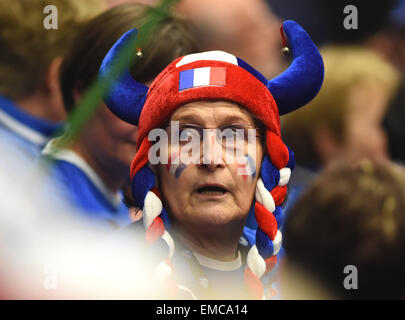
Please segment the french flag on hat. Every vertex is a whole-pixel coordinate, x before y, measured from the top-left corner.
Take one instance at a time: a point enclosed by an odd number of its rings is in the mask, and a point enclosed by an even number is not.
[[[226,82],[226,67],[203,67],[201,68],[197,68],[181,71],[179,75],[179,91],[181,91],[193,88],[207,86],[225,86]],[[215,50],[217,51],[211,51],[191,54],[184,57],[175,65],[178,67],[194,62],[204,60],[217,61],[221,61],[236,65],[238,65],[238,58],[233,55],[226,52]]]
[[[179,77],[179,91],[181,91],[193,88],[205,86],[225,86],[226,80],[226,67],[203,67],[201,68],[196,68],[187,70],[180,72]]]

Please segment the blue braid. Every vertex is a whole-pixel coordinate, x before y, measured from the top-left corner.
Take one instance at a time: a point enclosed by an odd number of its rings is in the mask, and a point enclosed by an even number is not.
[[[259,254],[265,259],[270,257],[273,255],[274,249],[273,244],[269,237],[258,227],[256,233],[256,244]]]
[[[279,182],[280,178],[280,173],[278,169],[271,163],[269,157],[266,155],[263,159],[261,167],[261,178],[267,190],[271,190],[277,186]]]
[[[284,218],[281,206],[276,206],[276,210],[273,213],[274,217],[275,216],[277,223],[278,229],[280,229],[283,223]]]
[[[155,185],[155,176],[152,170],[148,166],[144,166],[136,173],[131,183],[131,187],[132,195],[137,206],[141,209],[144,207],[144,200],[148,191],[152,189]]]
[[[289,152],[289,160],[287,164],[287,167],[291,169],[292,170],[294,170],[296,165],[296,162],[294,154],[292,150],[287,146],[286,146]]]

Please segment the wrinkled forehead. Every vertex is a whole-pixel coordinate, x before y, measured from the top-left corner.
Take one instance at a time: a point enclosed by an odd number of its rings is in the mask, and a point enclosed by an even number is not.
[[[255,119],[251,113],[245,108],[233,102],[227,101],[206,101],[196,101],[182,105],[171,114],[170,121],[177,121],[194,123],[206,126],[216,126],[236,123],[255,124]]]

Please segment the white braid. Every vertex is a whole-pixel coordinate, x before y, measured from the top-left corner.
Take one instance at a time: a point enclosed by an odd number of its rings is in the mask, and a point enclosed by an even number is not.
[[[159,198],[153,191],[149,191],[146,196],[144,201],[143,214],[143,220],[145,228],[149,228],[155,218],[161,214],[163,207],[162,201]],[[154,270],[154,281],[156,281],[158,285],[162,285],[172,274],[172,270],[170,266],[163,260]],[[166,229],[161,237],[165,241],[169,248],[168,259],[170,259],[174,256],[175,247],[174,240]]]
[[[165,280],[169,278],[172,272],[172,270],[170,266],[164,261],[163,261],[155,268],[153,277],[157,284],[162,285],[164,284]]]
[[[284,167],[286,168],[282,168],[279,172],[280,172],[280,179],[278,185],[282,187],[283,186],[287,185],[290,179],[291,175],[291,169],[287,167]]]
[[[172,268],[165,262],[167,261],[161,261],[157,267],[155,268],[153,276],[153,280],[159,285],[164,285],[165,281],[171,276],[172,272]],[[168,257],[170,260],[173,256],[175,247],[174,242],[172,238],[169,233],[165,230],[162,236],[161,237],[167,244],[169,248],[169,252]]]
[[[191,290],[186,287],[182,285],[178,285],[178,289],[183,290],[190,294],[191,295],[193,300],[198,300],[197,298]]]
[[[260,279],[263,274],[265,273],[266,269],[266,264],[264,260],[260,255],[256,246],[257,245],[253,245],[249,251],[247,257],[247,264],[248,266],[255,275]]]
[[[167,244],[169,248],[169,252],[168,257],[170,259],[173,257],[175,249],[175,246],[174,241],[170,234],[169,234],[166,229],[161,237]]]
[[[274,200],[271,194],[265,187],[263,182],[261,178],[259,178],[257,182],[256,190],[255,194],[256,200],[257,201],[261,204],[268,210],[271,212],[274,212],[276,208]]]
[[[163,206],[161,201],[157,195],[153,192],[152,191],[148,191],[144,201],[143,214],[143,220],[145,228],[146,230],[150,226],[155,218],[159,216],[162,210]]]
[[[247,265],[256,276],[260,279],[266,270],[266,265],[265,261],[258,251],[256,245],[253,245],[251,249],[249,250],[247,258]],[[257,183],[255,196],[257,201],[262,204],[265,208],[271,212],[275,212],[275,203],[273,198],[271,194],[265,187],[263,182],[261,178],[259,178]],[[272,242],[273,246],[273,256],[278,254],[281,248],[282,240],[282,233],[277,229],[277,234]],[[290,168],[285,168],[280,171],[280,183],[288,183],[291,172]]]

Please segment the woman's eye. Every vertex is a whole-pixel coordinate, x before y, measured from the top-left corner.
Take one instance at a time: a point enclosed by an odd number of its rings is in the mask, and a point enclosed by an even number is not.
[[[198,132],[196,129],[190,128],[183,128],[179,130],[180,136],[180,140],[184,141],[188,141],[191,139],[198,138],[199,136]]]
[[[234,128],[227,128],[223,130],[221,134],[223,138],[228,139],[237,139],[237,140],[245,138],[244,137],[244,130],[240,128],[236,128],[236,127]]]

